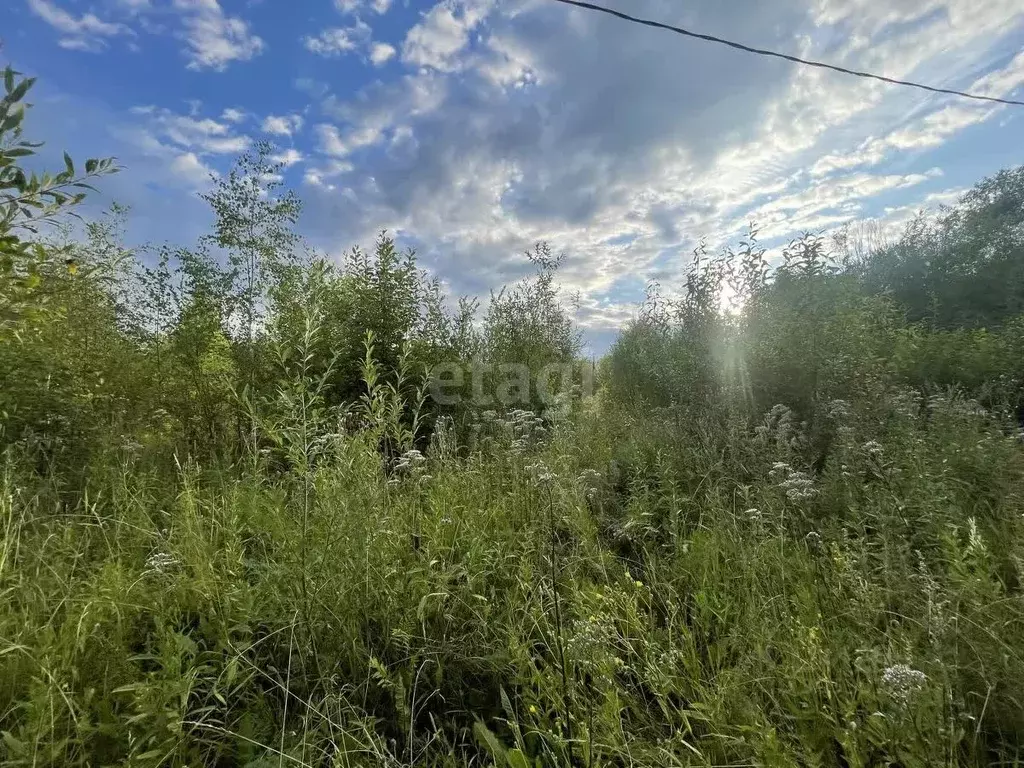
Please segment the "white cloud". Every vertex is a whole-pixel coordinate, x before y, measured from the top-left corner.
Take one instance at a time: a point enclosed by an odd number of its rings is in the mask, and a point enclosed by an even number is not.
[[[319,140],[319,148],[322,153],[337,158],[344,158],[360,148],[374,144],[383,136],[380,129],[371,125],[361,127],[344,136],[335,125],[321,124],[316,127]]]
[[[325,154],[337,157],[341,157],[345,156],[350,152],[342,140],[338,130],[336,126],[325,124],[316,125],[316,130],[319,140],[319,150]]]
[[[347,14],[355,14],[367,7],[379,14],[384,14],[389,10],[392,0],[335,0],[335,6],[340,13]]]
[[[297,114],[283,116],[269,115],[264,120],[262,124],[262,129],[264,132],[277,135],[290,136],[301,129],[304,121],[302,116]]]
[[[371,45],[370,54],[370,60],[376,66],[381,66],[395,56],[396,50],[392,45],[381,42],[375,42]]]
[[[293,148],[289,148],[271,156],[270,160],[275,163],[279,163],[285,167],[289,168],[303,161],[305,155]]]
[[[226,15],[217,0],[174,0],[174,7],[185,14],[184,25],[189,58],[188,69],[211,69],[222,72],[231,61],[246,61],[260,54],[265,46],[261,38],[250,31],[248,23],[241,18]]]
[[[123,24],[103,21],[91,13],[86,13],[77,18],[70,13],[46,0],[28,0],[28,6],[33,13],[61,33],[59,44],[63,48],[93,52],[99,52],[106,48],[107,38],[132,34],[131,30]]]
[[[235,108],[226,108],[221,115],[221,120],[228,122],[237,124],[242,122],[246,119],[247,115],[245,111]]]
[[[440,2],[424,15],[422,20],[408,31],[403,45],[402,60],[416,66],[429,67],[446,72],[461,69],[461,63],[458,59],[459,55],[468,44],[470,33],[487,16],[491,4],[484,2]]]
[[[236,136],[234,137],[214,137],[208,138],[200,144],[201,149],[206,153],[221,154],[238,154],[245,151],[251,144],[250,138],[243,136]]]
[[[203,118],[192,115],[179,115],[167,109],[153,106],[141,106],[130,109],[132,113],[145,118],[155,136],[162,137],[183,150],[200,155],[209,154],[237,154],[247,149],[252,144],[248,136],[233,134],[230,124],[209,118]]]
[[[187,152],[178,155],[170,162],[170,171],[188,185],[201,190],[208,185],[211,177],[216,175],[210,168],[203,163],[195,153]]]
[[[355,51],[369,43],[371,32],[370,27],[358,19],[353,26],[329,28],[322,31],[316,36],[306,36],[303,41],[308,51],[327,57],[332,57]]]

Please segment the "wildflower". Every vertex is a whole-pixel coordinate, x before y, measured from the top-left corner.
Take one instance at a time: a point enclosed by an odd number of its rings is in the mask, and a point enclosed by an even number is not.
[[[591,469],[584,469],[577,478],[577,482],[584,487],[584,494],[587,499],[591,501],[596,497],[601,478],[601,474],[595,470]]]
[[[760,510],[756,508],[751,508],[744,511],[743,515],[751,520],[751,521],[756,522],[760,521],[762,516]]]
[[[169,553],[163,552],[157,552],[150,555],[146,562],[146,573],[166,573],[178,567],[180,563],[178,559]]]
[[[827,413],[829,418],[838,421],[848,418],[850,414],[850,408],[849,403],[841,399],[836,399],[829,402],[827,406]]]
[[[529,707],[529,712],[532,714],[536,714],[538,710],[536,706],[531,704]]]
[[[592,617],[588,621],[574,621],[569,628],[569,635],[565,642],[565,656],[574,661],[579,668],[595,672],[604,663],[613,662],[614,631],[609,623]]]
[[[426,459],[420,451],[416,449],[410,449],[399,456],[399,460],[395,466],[395,472],[413,475],[417,475],[422,472]]]
[[[643,588],[644,586],[643,582],[639,580],[635,580],[635,586],[638,588]]]
[[[877,441],[869,441],[862,446],[862,450],[872,457],[880,457],[884,451],[882,447]]]
[[[557,479],[557,475],[549,469],[544,462],[539,461],[525,467],[526,471],[530,474],[533,482],[538,485],[546,485],[551,483]]]
[[[128,453],[139,453],[143,448],[142,444],[131,438],[127,438],[121,443],[121,449]]]
[[[916,693],[922,689],[927,681],[927,677],[924,673],[905,664],[897,664],[884,669],[881,680],[882,685],[893,700],[900,706],[905,706]]]
[[[817,491],[813,486],[813,480],[804,472],[789,469],[789,473],[787,479],[778,483],[778,486],[786,491],[786,496],[792,501],[803,501],[812,499],[817,495]]]

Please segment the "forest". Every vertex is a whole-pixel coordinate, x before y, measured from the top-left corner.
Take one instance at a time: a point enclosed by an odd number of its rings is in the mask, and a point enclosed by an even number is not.
[[[75,209],[121,167],[106,158],[43,173],[25,123],[31,81],[7,68],[0,117],[0,760],[5,766],[729,766],[1020,765],[1024,748],[1024,166],[981,180],[954,205],[916,216],[897,237],[878,241],[854,227],[830,236],[808,233],[772,254],[751,234],[721,253],[698,247],[678,285],[654,287],[603,359],[586,359],[570,296],[557,282],[562,257],[542,242],[526,253],[534,274],[479,303],[454,300],[389,234],[337,261],[309,249],[297,233],[301,201],[282,185],[269,145],[256,145],[204,193],[214,226],[197,243],[138,250],[125,245],[126,206],[88,217]]]

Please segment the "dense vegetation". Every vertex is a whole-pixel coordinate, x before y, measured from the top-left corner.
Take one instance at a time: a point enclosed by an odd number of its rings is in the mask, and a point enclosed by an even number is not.
[[[754,235],[717,257],[699,250],[679,291],[652,294],[592,377],[556,283],[558,260],[543,244],[530,253],[537,275],[493,296],[483,312],[465,300],[457,308],[388,236],[337,265],[307,251],[293,231],[300,202],[280,187],[266,146],[247,156],[207,194],[216,227],[196,246],[136,254],[120,243],[123,208],[84,224],[85,237],[62,236],[60,227],[94,177],[116,170],[104,159],[36,178],[21,169],[35,147],[20,136],[27,82],[8,70],[0,124],[0,760],[11,766],[452,765],[1017,765],[1024,751],[1024,455],[1019,417],[1024,390],[1024,167],[987,179],[953,208],[916,220],[898,241],[864,254],[847,238],[801,237],[773,267]]]

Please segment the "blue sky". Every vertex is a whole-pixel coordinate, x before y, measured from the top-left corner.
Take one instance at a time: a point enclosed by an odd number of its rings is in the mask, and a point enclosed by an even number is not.
[[[40,78],[27,131],[47,141],[52,158],[67,148],[76,157],[116,154],[126,171],[103,182],[102,204],[114,199],[133,205],[130,236],[135,242],[191,242],[210,222],[196,195],[256,138],[274,141],[288,180],[306,204],[300,228],[311,243],[336,256],[387,227],[416,251],[452,294],[482,295],[524,273],[523,250],[541,238],[568,254],[562,283],[579,294],[578,319],[598,351],[634,311],[649,279],[672,283],[700,236],[714,246],[734,241],[754,219],[771,246],[805,230],[828,232],[846,223],[870,222],[877,232],[893,233],[920,208],[947,202],[985,175],[1024,162],[1024,109],[989,105],[889,86],[754,56],[540,0],[6,0],[0,12],[4,60]],[[733,39],[859,69],[997,96],[1024,98],[1024,4],[1019,0],[606,0],[611,7]]]

